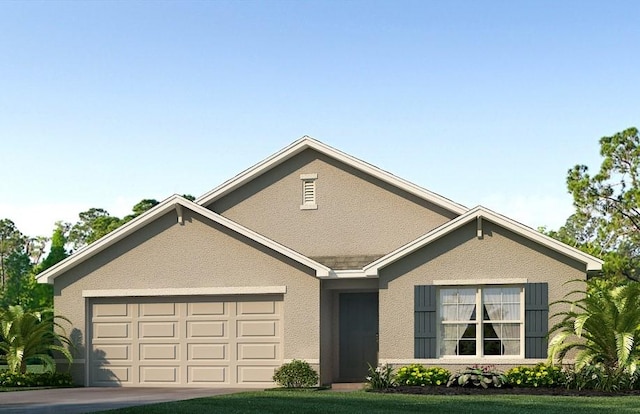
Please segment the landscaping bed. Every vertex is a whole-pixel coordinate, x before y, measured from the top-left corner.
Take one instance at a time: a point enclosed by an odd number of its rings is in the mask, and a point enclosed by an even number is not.
[[[640,396],[640,390],[614,391],[610,392],[588,389],[579,390],[575,389],[568,389],[560,387],[510,387],[492,388],[468,387],[424,386],[400,386],[396,387],[372,391],[375,392],[393,394],[435,395],[530,395],[563,396],[598,397],[617,396]]]
[[[395,371],[388,365],[382,364],[374,368],[370,367],[367,378],[369,391],[384,394],[397,394],[454,396],[459,395],[486,396],[554,396],[591,397],[640,396],[640,371],[628,372],[621,372],[615,377],[600,364],[585,366],[578,370],[572,367],[561,368],[557,366],[544,364],[514,367],[504,372],[497,370],[492,366],[473,366],[454,373],[440,367],[427,367],[417,364],[401,367]]]

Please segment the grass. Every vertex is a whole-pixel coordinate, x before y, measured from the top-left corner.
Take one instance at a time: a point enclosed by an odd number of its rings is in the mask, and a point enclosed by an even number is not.
[[[295,413],[330,413],[334,414],[353,413],[423,413],[427,412],[440,413],[489,413],[493,414],[512,413],[542,413],[557,414],[579,413],[583,414],[613,412],[617,414],[640,413],[640,407],[637,403],[637,397],[573,397],[509,395],[475,396],[446,396],[385,394],[367,393],[362,391],[341,393],[323,391],[325,392],[250,392],[120,409],[108,413],[133,414],[180,413],[184,412],[205,413],[276,413],[280,414]]]

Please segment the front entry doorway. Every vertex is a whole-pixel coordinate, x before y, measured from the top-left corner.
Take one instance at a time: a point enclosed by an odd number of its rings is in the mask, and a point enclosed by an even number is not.
[[[365,293],[339,293],[339,376],[341,381],[348,382],[364,382],[368,372],[368,365],[375,367],[377,363],[378,345],[378,292],[369,292]]]

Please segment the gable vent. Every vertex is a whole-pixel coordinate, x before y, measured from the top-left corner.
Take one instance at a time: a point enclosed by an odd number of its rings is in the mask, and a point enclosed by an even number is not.
[[[308,210],[317,209],[316,192],[316,186],[317,174],[301,174],[300,178],[302,181],[302,203],[299,208],[303,210]]]

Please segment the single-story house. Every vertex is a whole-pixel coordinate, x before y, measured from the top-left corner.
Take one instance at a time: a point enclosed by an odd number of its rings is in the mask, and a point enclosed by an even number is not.
[[[154,386],[271,387],[274,369],[293,359],[305,360],[318,370],[322,384],[364,380],[369,364],[387,363],[395,365],[418,363],[448,367],[476,364],[503,366],[537,363],[546,360],[550,302],[561,299],[570,288],[564,283],[601,270],[602,261],[482,206],[470,209],[306,136],[192,201],[175,195],[39,275],[38,282],[53,284],[55,310],[73,323],[72,339],[78,344],[72,372],[77,383],[92,386]]]

